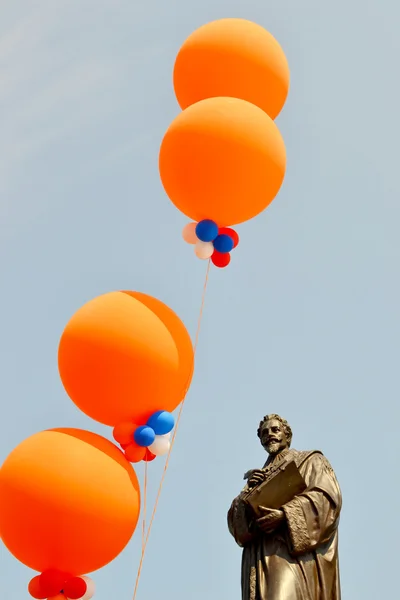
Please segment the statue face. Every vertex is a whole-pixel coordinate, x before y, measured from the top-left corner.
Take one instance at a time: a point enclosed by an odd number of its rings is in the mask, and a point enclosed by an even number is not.
[[[283,427],[279,420],[273,419],[268,421],[263,425],[261,433],[261,442],[264,448],[269,454],[275,455],[283,450],[288,447],[288,443],[284,431]]]

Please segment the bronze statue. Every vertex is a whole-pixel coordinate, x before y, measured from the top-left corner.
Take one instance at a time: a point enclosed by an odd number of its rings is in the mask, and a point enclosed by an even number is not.
[[[338,555],[338,527],[342,501],[340,488],[333,470],[328,461],[320,451],[299,451],[291,449],[292,431],[288,423],[277,414],[266,415],[259,425],[258,434],[262,445],[269,455],[263,468],[246,472],[247,484],[232,504],[228,514],[229,530],[239,546],[243,548],[242,565],[242,600],[341,600]],[[269,506],[255,506],[255,498],[268,498],[268,492],[271,501]],[[292,488],[292,480],[283,473],[289,464],[287,472],[295,470],[299,475]],[[281,505],[276,494],[276,481],[286,503]],[[268,487],[272,489],[275,477],[275,491],[269,493]],[[303,481],[303,487],[297,487],[299,480]]]

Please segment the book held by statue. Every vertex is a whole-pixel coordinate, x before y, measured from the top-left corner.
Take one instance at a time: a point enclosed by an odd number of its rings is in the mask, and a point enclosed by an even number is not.
[[[244,499],[253,511],[257,517],[263,516],[259,508],[261,506],[272,509],[279,509],[285,504],[290,501],[297,495],[302,493],[307,487],[307,486],[294,461],[290,461],[277,471],[268,479],[249,491]]]

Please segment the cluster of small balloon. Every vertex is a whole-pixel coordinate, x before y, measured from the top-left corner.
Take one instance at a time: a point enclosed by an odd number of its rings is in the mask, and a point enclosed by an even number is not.
[[[87,576],[79,577],[73,577],[53,569],[50,569],[35,577],[29,582],[28,590],[31,596],[37,600],[45,600],[48,598],[52,600],[60,599],[61,600],[92,600],[95,590],[95,585],[93,580]]]
[[[232,243],[225,238],[221,239],[222,252],[214,245],[194,232],[204,222],[216,224],[218,234],[223,228],[244,222],[255,217],[269,205],[280,190],[286,170],[286,149],[280,133],[274,121],[285,103],[289,88],[289,69],[283,50],[273,36],[259,25],[243,19],[221,19],[207,24],[192,33],[179,50],[174,67],[174,90],[182,111],[172,123],[165,134],[160,147],[159,160],[160,177],[166,193],[176,207],[193,221],[184,230],[185,241],[196,244],[196,254],[201,258],[210,258],[217,267],[227,266],[230,260],[225,249]]]
[[[114,427],[113,434],[114,438],[121,446],[125,453],[126,458],[131,462],[138,462],[142,460],[149,462],[158,456],[166,455],[170,449],[170,442],[171,432],[174,426],[174,417],[170,412],[161,410],[156,412],[150,417],[145,425],[139,426],[131,422],[123,422]]]
[[[60,340],[58,354],[59,373],[65,389],[74,403],[88,416],[114,428],[114,435],[125,452],[103,437],[88,431],[77,429],[55,429],[38,433],[23,441],[7,457],[0,471],[0,533],[2,541],[16,558],[39,574],[32,579],[28,588],[32,598],[58,600],[89,600],[94,595],[94,582],[85,574],[98,570],[116,558],[129,542],[136,528],[140,511],[140,486],[131,462],[150,460],[169,451],[169,437],[174,425],[173,411],[182,400],[191,382],[194,368],[193,346],[187,330],[176,314],[162,302],[148,295],[128,291],[108,293],[91,300],[76,312],[66,326]]]
[[[183,239],[189,244],[195,245],[195,253],[197,257],[204,260],[211,258],[212,263],[219,268],[223,268],[229,265],[231,259],[230,252],[239,244],[239,237],[236,231],[228,227],[220,227],[212,220],[206,219],[197,223],[190,223],[185,226],[182,233]]]

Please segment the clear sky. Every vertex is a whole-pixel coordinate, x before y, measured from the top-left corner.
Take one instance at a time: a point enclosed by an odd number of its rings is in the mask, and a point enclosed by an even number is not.
[[[399,154],[399,9],[397,0],[280,0],[143,0],[3,0],[0,4],[0,223],[1,289],[0,334],[1,462],[22,439],[40,430],[58,426],[83,427],[108,436],[111,432],[82,415],[65,395],[57,373],[57,347],[61,332],[71,315],[90,298],[115,289],[130,289],[152,294],[174,308],[194,335],[206,267],[181,240],[181,229],[187,221],[166,198],[158,177],[158,148],[166,128],[179,111],[171,84],[174,57],[185,37],[203,23],[222,17],[243,17],[258,22],[272,32],[286,51],[291,70],[291,92],[278,122],[287,147],[288,171],[281,193],[264,214],[238,228],[242,239],[229,268],[211,272],[195,373],[147,552],[137,600],[154,598],[192,600],[240,598],[240,552],[226,530],[226,511],[241,486],[244,471],[261,465],[265,459],[255,433],[261,416],[279,411],[293,426],[296,449],[323,449],[336,471],[345,497],[339,538],[343,600],[373,600],[393,596],[398,585],[398,459],[400,317]],[[94,575],[98,588],[96,600],[131,600],[140,550],[139,529],[129,547],[110,565]],[[10,556],[3,546],[0,553],[0,597],[10,600],[24,599],[31,572]],[[154,496],[163,466],[162,458],[150,465],[150,500]]]

